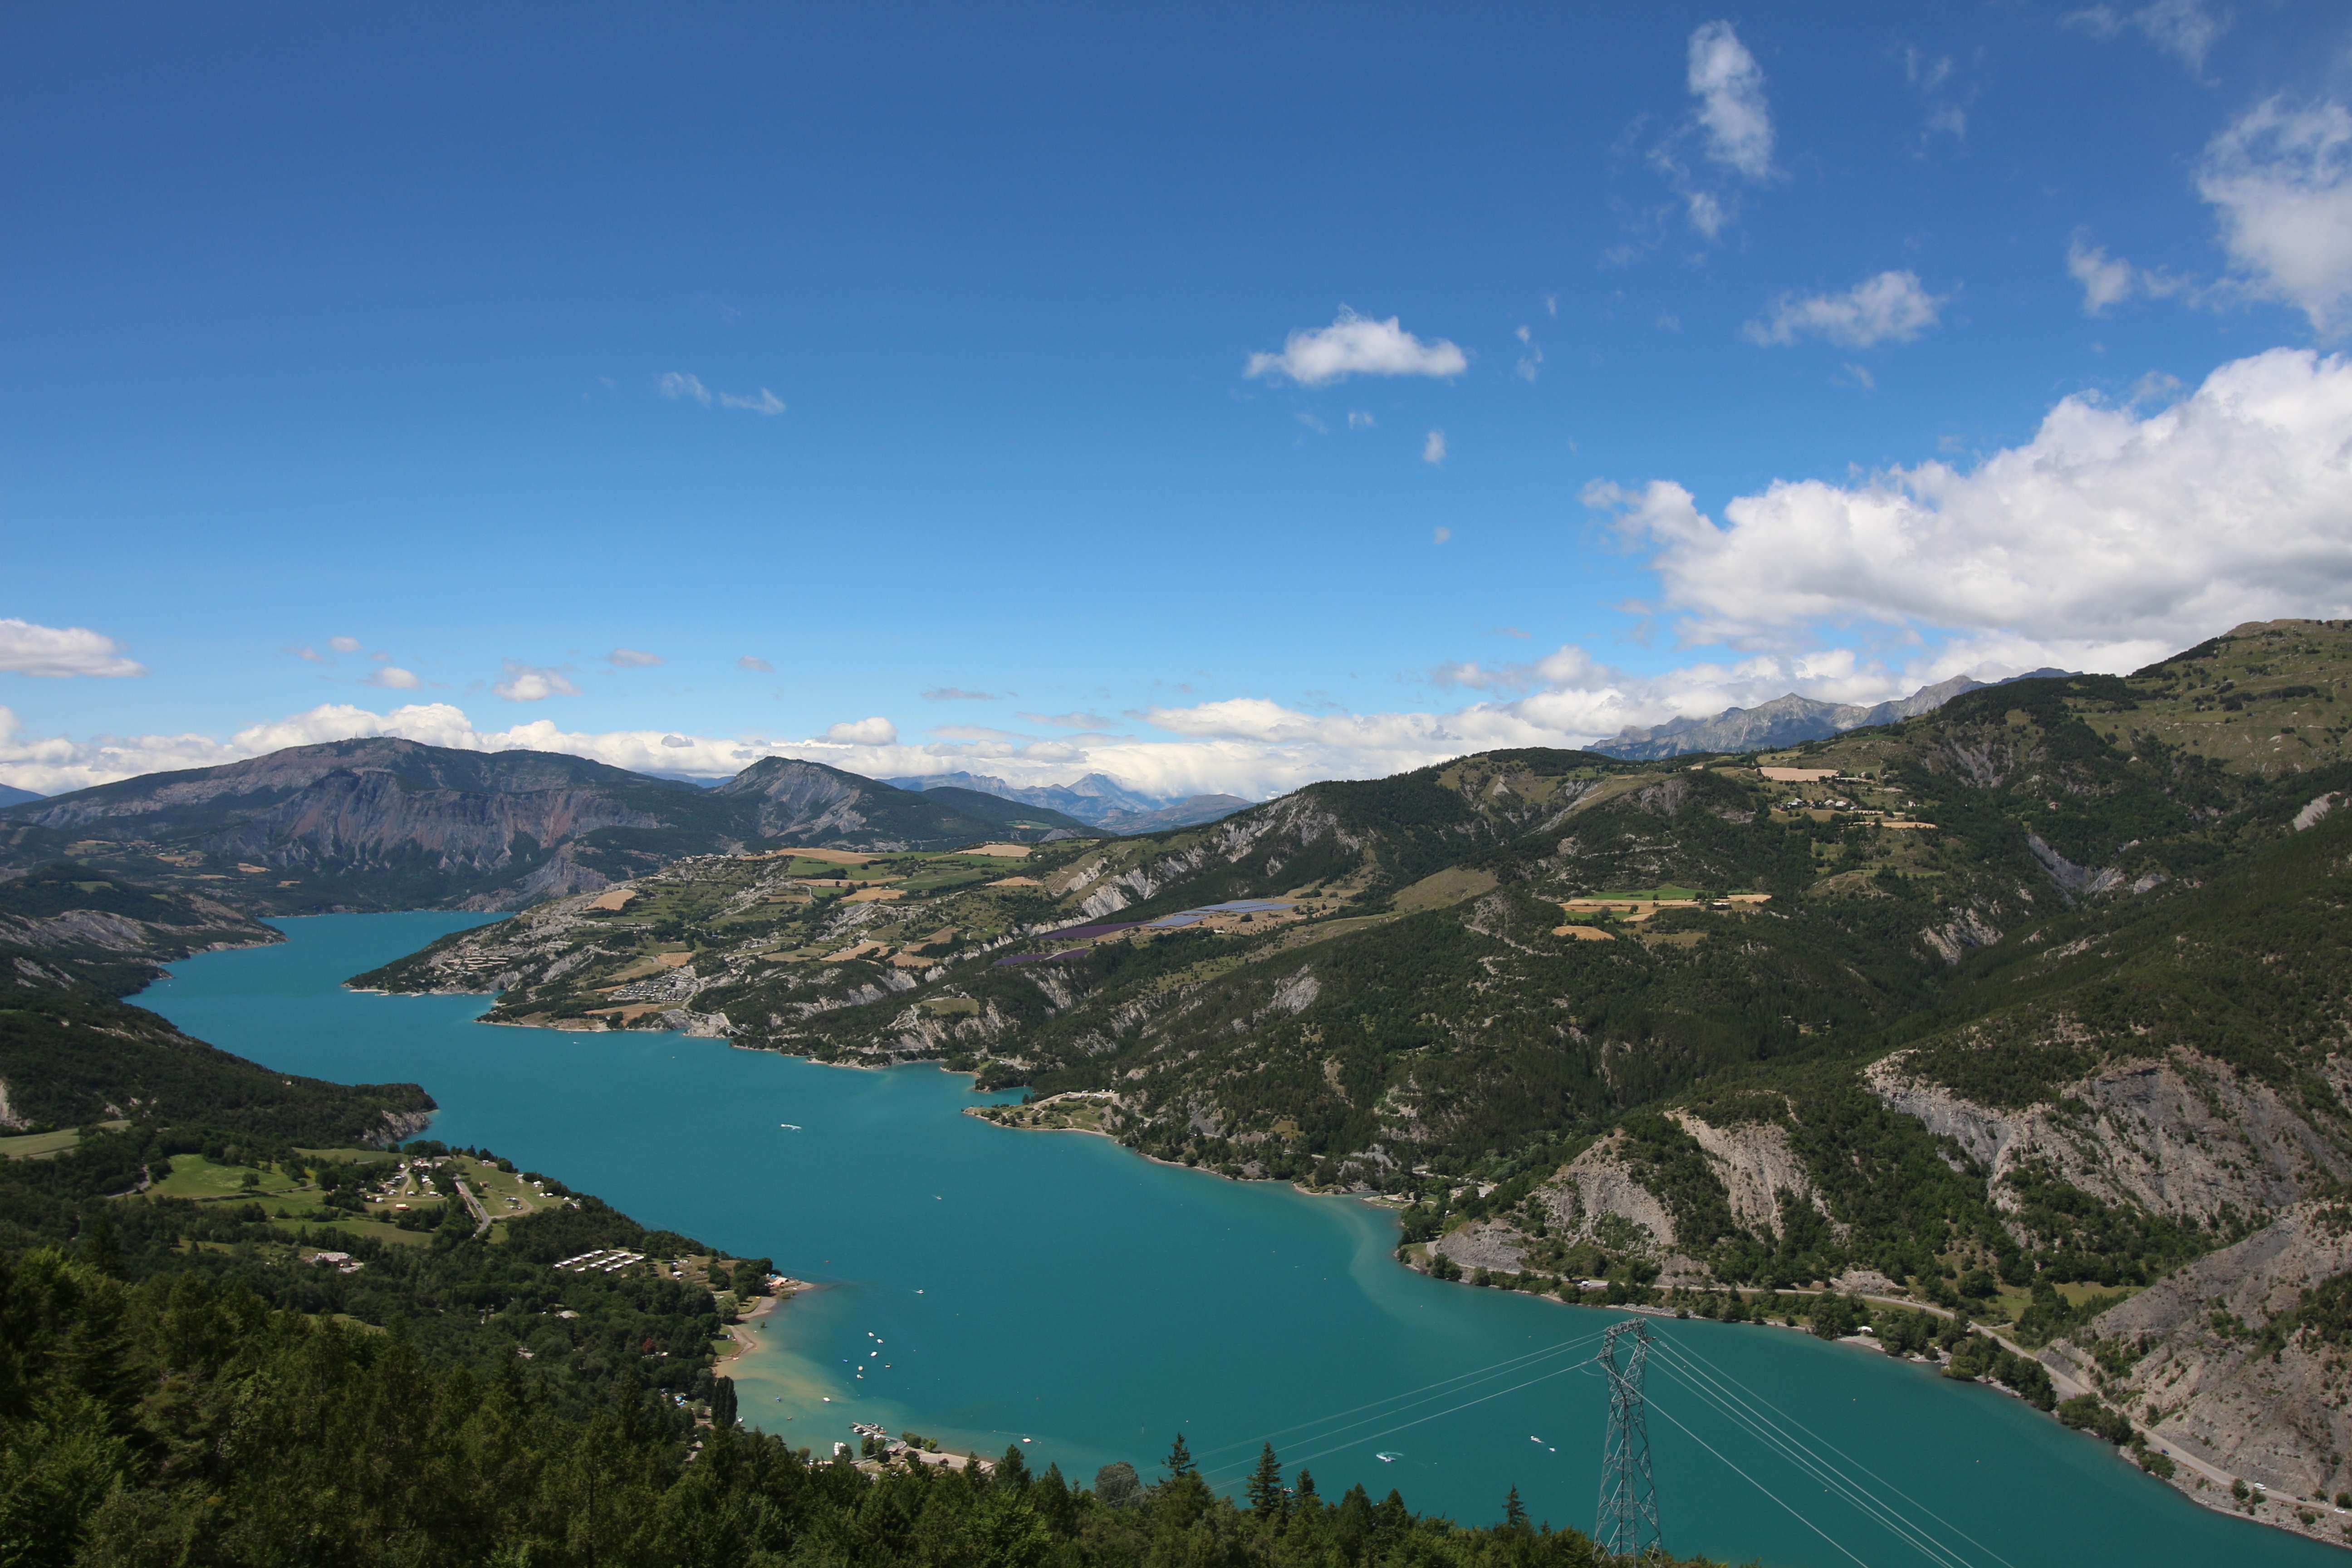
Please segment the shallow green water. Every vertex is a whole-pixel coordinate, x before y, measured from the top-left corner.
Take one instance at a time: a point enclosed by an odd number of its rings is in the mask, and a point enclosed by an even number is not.
[[[772,1319],[773,1347],[737,1368],[746,1418],[823,1450],[862,1419],[992,1451],[1024,1436],[1035,1468],[1052,1460],[1081,1480],[1115,1458],[1150,1474],[1180,1427],[1214,1480],[1233,1483],[1269,1433],[1287,1463],[1307,1462],[1327,1496],[1355,1481],[1469,1521],[1491,1521],[1515,1483],[1536,1517],[1590,1529],[1606,1397],[1588,1342],[1618,1315],[1433,1282],[1392,1263],[1393,1222],[1373,1207],[1151,1164],[1097,1137],[1005,1131],[961,1114],[969,1080],[927,1068],[854,1072],[669,1035],[562,1033],[479,1026],[480,999],[356,995],[337,984],[472,919],[404,913],[290,921],[287,945],[189,960],[139,999],[197,1036],[276,1068],[352,1081],[422,1081],[443,1105],[433,1136],[488,1148],[601,1195],[635,1215],[827,1284]],[[1785,1331],[1662,1321],[1651,1385],[1655,1472],[1669,1546],[1767,1563],[1970,1564],[2011,1568],[2186,1563],[2336,1564],[2338,1552],[2190,1506],[2093,1441],[1991,1392]],[[1733,1423],[1690,1386],[1708,1364],[1810,1431],[1913,1500],[1895,1503],[1921,1533],[1907,1539]],[[1483,1380],[1437,1384],[1527,1356]]]

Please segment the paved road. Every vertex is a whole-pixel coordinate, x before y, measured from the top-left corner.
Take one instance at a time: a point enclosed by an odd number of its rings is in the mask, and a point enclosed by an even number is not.
[[[491,1216],[484,1205],[480,1202],[463,1180],[453,1178],[453,1184],[457,1193],[478,1221],[475,1236],[478,1238],[486,1234],[491,1226]]]

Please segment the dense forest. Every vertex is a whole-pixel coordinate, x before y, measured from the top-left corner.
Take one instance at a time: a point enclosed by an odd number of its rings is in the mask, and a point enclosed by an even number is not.
[[[1176,1447],[1164,1478],[1147,1489],[1122,1465],[1077,1488],[1054,1468],[1033,1477],[1017,1448],[995,1462],[956,1468],[814,1457],[734,1424],[732,1384],[709,1371],[719,1314],[710,1291],[642,1274],[560,1276],[549,1265],[588,1246],[693,1251],[690,1239],[648,1231],[596,1202],[516,1222],[503,1246],[476,1238],[456,1206],[421,1250],[286,1230],[258,1203],[226,1206],[110,1196],[192,1142],[226,1160],[304,1160],[217,1129],[94,1132],[68,1153],[0,1167],[0,1563],[14,1568],[168,1564],[1589,1564],[1598,1561],[1586,1536],[1530,1524],[1513,1497],[1497,1500],[1499,1526],[1467,1530],[1355,1489],[1328,1502],[1268,1455],[1242,1504],[1212,1494]],[[335,1240],[363,1267],[353,1274],[289,1261],[317,1240]]]

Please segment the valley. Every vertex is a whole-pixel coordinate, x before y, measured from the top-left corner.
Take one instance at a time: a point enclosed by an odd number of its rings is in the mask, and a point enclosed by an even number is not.
[[[1132,839],[1036,845],[1009,877],[953,858],[869,862],[851,875],[729,856],[680,862],[642,881],[624,910],[560,900],[363,977],[385,989],[499,989],[498,1016],[673,1027],[848,1065],[936,1060],[1045,1102],[1003,1121],[1101,1131],[1155,1159],[1392,1201],[1414,1267],[1526,1290],[1631,1299],[1664,1289],[1717,1311],[1735,1291],[1832,1289],[1916,1301],[1992,1325],[2101,1388],[2114,1424],[2287,1496],[2347,1489],[2326,1310],[2298,1305],[2341,1272],[2306,1218],[2352,1172],[2346,1028],[2352,1016],[2352,813],[2343,812],[2352,633],[2336,622],[2249,626],[2132,676],[2046,678],[1963,693],[1930,713],[1780,752],[1643,763],[1559,752],[1495,752],[1376,783],[1318,784],[1209,826]],[[2302,1346],[2315,1369],[2247,1389],[2267,1324]],[[2246,1280],[2159,1311],[2149,1288],[2203,1268]],[[676,990],[617,1011],[650,962]],[[2253,1305],[2243,1332],[2213,1327],[2231,1289]],[[1267,906],[1211,921],[1173,917],[1244,900]]]

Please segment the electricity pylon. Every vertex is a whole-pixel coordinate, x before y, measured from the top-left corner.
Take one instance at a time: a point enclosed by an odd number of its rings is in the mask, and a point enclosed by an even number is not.
[[[1602,1553],[1622,1561],[1636,1561],[1646,1552],[1664,1552],[1647,1433],[1643,1380],[1651,1334],[1646,1321],[1633,1318],[1607,1329],[1600,1361],[1611,1384],[1611,1406],[1604,1447],[1595,1542]],[[1632,1341],[1624,1364],[1620,1363],[1620,1339]]]

